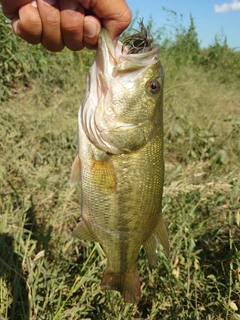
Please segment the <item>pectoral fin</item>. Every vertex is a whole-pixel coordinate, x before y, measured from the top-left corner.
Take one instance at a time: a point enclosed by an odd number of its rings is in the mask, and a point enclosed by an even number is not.
[[[154,230],[147,240],[143,245],[150,264],[154,266],[157,264],[157,247],[159,243],[162,245],[166,256],[170,255],[169,254],[169,242],[167,229],[162,215],[161,215],[158,223]]]
[[[82,240],[89,241],[98,241],[94,235],[94,234],[91,233],[87,227],[84,221],[80,221],[76,227],[73,231],[73,236],[74,236]]]
[[[70,185],[71,187],[80,182],[81,176],[81,162],[79,156],[77,155],[72,165],[71,173],[70,178]]]
[[[115,191],[117,182],[116,181],[116,177],[113,164],[111,159],[110,156],[106,155],[106,156],[99,160],[95,160],[95,159],[92,160],[91,177],[91,183],[99,190],[105,194],[110,194],[114,192]]]

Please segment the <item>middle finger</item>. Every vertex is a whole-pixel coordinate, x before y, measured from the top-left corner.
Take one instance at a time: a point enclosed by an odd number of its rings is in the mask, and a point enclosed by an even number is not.
[[[64,43],[69,49],[74,50],[80,50],[84,48],[83,41],[83,23],[85,11],[81,4],[76,0],[60,0],[61,18],[61,27],[62,35]]]
[[[61,28],[60,24],[61,24],[59,7],[56,0],[37,0],[37,4],[38,6],[39,12],[42,22],[42,38],[41,42],[44,47],[49,50],[55,52],[60,51],[64,48],[64,44],[62,38],[61,32]]]

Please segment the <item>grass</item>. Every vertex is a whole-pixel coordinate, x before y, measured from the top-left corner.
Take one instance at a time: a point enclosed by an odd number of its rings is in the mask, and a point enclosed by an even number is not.
[[[66,50],[60,54],[51,54],[39,47],[25,44],[11,35],[8,27],[1,21],[1,32],[7,33],[9,40],[1,36],[1,45],[6,42],[9,52],[3,46],[0,62],[6,72],[1,76],[0,113],[0,314],[0,320],[69,319],[205,319],[209,320],[222,319],[240,320],[240,132],[239,53],[231,51],[225,44],[216,44],[195,56],[194,61],[183,57],[181,46],[176,41],[172,47],[166,45],[161,52],[165,69],[166,78],[164,106],[165,154],[166,169],[163,208],[168,227],[172,251],[168,260],[159,251],[159,265],[154,269],[149,268],[144,252],[140,252],[138,262],[142,287],[142,298],[138,306],[124,303],[118,292],[102,292],[99,283],[107,261],[100,246],[94,243],[78,241],[72,237],[71,233],[80,216],[79,201],[79,190],[69,187],[70,168],[76,152],[77,142],[77,112],[84,93],[85,77],[94,55],[88,51],[73,53]]]

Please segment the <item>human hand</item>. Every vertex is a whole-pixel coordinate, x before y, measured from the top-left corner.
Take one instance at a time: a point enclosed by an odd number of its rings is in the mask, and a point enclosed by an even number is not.
[[[40,43],[47,49],[54,52],[61,51],[65,46],[72,50],[80,50],[85,47],[92,49],[97,47],[98,36],[102,25],[108,30],[112,38],[122,33],[129,24],[131,20],[131,12],[125,0],[120,0],[116,1],[112,0],[38,0],[34,1],[24,0],[0,0],[3,12],[12,22],[12,26],[15,34],[32,44],[36,44]]]

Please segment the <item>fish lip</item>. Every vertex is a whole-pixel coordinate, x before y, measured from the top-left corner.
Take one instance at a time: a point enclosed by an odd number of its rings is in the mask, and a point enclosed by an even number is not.
[[[110,36],[109,32],[104,28],[102,28],[100,32],[98,42],[97,59],[97,63],[99,70],[101,70],[105,75],[105,73],[110,71],[109,69],[109,65],[112,67],[116,66],[116,65],[118,61],[114,44],[114,42]]]
[[[135,68],[134,65],[135,64],[140,68],[151,63],[155,63],[158,61],[158,57],[160,50],[160,46],[157,44],[152,45],[149,51],[145,52],[128,54],[127,51],[127,47],[124,47],[122,43],[118,40],[118,36],[114,39],[111,38],[106,28],[102,28],[99,35],[97,57],[97,62],[99,70],[106,76],[106,74],[112,75],[114,73],[115,69],[123,71],[122,61],[130,62],[133,68]],[[126,66],[126,71],[130,67]]]

